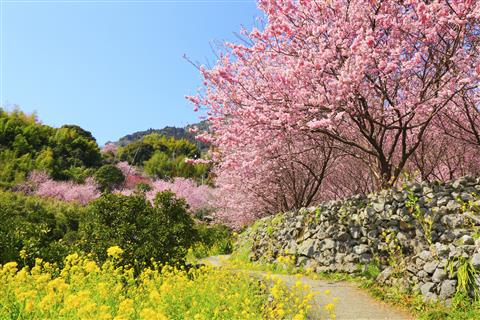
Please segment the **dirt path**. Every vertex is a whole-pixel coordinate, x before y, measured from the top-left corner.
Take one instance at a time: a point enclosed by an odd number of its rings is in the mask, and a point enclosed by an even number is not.
[[[335,304],[335,309],[336,319],[341,320],[354,320],[358,319],[379,320],[383,319],[394,320],[409,320],[414,318],[404,312],[383,302],[374,299],[363,290],[353,284],[343,281],[335,281],[317,280],[307,277],[303,277],[299,280],[309,285],[314,292],[321,292],[330,291],[329,295],[322,294],[316,297],[312,312],[311,319],[328,319],[328,314],[321,308],[325,305],[331,302],[332,297],[337,297],[338,301]],[[220,267],[224,265],[230,256],[214,256],[201,260],[205,263],[215,266]],[[298,279],[292,275],[276,275],[284,280],[288,286],[292,286]],[[266,272],[258,272],[256,271],[251,273],[262,275],[266,275]]]

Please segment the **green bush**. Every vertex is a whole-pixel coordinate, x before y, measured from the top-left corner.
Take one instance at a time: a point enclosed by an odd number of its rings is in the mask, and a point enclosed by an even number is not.
[[[107,164],[98,169],[94,176],[95,181],[99,184],[100,188],[104,191],[111,191],[117,187],[118,187],[125,181],[125,177],[121,170],[115,166],[111,164]]]
[[[142,192],[147,192],[152,190],[152,188],[150,184],[146,183],[138,183],[135,187],[137,191]]]
[[[61,262],[76,241],[78,225],[78,217],[82,208],[68,204],[26,196],[16,193],[0,191],[0,264],[12,261],[16,261],[30,265],[34,265],[34,257],[39,257],[50,262]],[[22,257],[18,254],[22,250]]]
[[[105,194],[88,206],[80,227],[81,241],[80,245],[83,250],[93,254],[101,263],[107,259],[106,252],[109,247],[118,246],[124,250],[123,262],[132,266],[138,271],[145,265],[149,265],[152,258],[162,263],[177,263],[183,261],[188,249],[195,239],[194,221],[187,212],[185,200],[177,199],[173,193],[168,191],[157,194],[153,207],[141,192],[131,196],[126,196],[115,194]]]
[[[196,225],[186,209],[185,199],[177,199],[173,193],[169,191],[158,194],[153,205],[145,199],[144,193],[139,192],[131,196],[126,196],[115,194],[105,194],[86,207],[82,207],[50,199],[44,199],[12,192],[0,191],[0,264],[13,261],[32,266],[36,257],[47,261],[61,264],[67,254],[76,251],[92,253],[100,263],[106,260],[106,250],[112,246],[119,246],[125,250],[123,263],[133,265],[138,272],[144,265],[149,265],[152,258],[161,263],[180,263],[184,261],[189,248],[191,248],[189,257],[201,258],[206,256],[230,253],[232,248],[231,232],[228,228],[220,225],[210,226],[203,224]]]

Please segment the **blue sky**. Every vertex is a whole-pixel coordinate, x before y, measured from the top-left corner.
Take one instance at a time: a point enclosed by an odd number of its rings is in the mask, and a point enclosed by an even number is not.
[[[3,94],[2,105],[12,107],[15,103],[23,110],[29,112],[36,111],[43,123],[50,125],[77,124],[92,132],[100,144],[135,131],[172,125],[180,126],[197,121],[199,114],[194,112],[183,96],[195,93],[201,82],[197,70],[181,57],[185,54],[200,63],[215,62],[215,57],[210,47],[212,41],[236,39],[233,33],[239,31],[242,25],[251,28],[259,14],[254,0],[236,1],[157,1],[148,3],[144,1],[47,1],[1,0],[3,13],[2,87]]]

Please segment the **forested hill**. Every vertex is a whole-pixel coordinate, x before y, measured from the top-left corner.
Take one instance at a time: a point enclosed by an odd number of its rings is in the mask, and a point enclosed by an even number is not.
[[[175,127],[167,126],[161,129],[153,129],[151,128],[147,130],[135,132],[131,134],[126,135],[122,137],[117,141],[113,143],[119,146],[123,147],[135,141],[141,140],[144,137],[150,134],[154,133],[168,137],[172,137],[176,139],[185,139],[197,145],[202,151],[209,148],[203,143],[201,143],[195,139],[195,135],[189,132],[189,128],[196,127],[201,131],[204,131],[208,129],[208,124],[205,120],[196,124],[188,125],[184,127]]]

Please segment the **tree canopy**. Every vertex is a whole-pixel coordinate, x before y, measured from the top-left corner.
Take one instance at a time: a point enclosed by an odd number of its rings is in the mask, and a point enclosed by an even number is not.
[[[84,170],[98,167],[101,163],[100,150],[92,134],[77,126],[64,126],[60,128],[54,128],[40,123],[35,114],[28,115],[18,110],[8,112],[0,109],[0,184],[9,185],[22,181],[28,172],[35,169],[44,170],[57,179],[82,179]]]
[[[193,166],[184,161],[188,158],[200,158],[201,153],[196,145],[185,139],[177,139],[170,137],[171,138],[154,133],[142,137],[142,139],[131,143],[123,147],[119,148],[118,155],[119,159],[134,165],[143,166],[145,172],[151,177],[156,178],[169,179],[175,177],[190,177],[198,179],[207,178],[209,166],[205,165]]]

